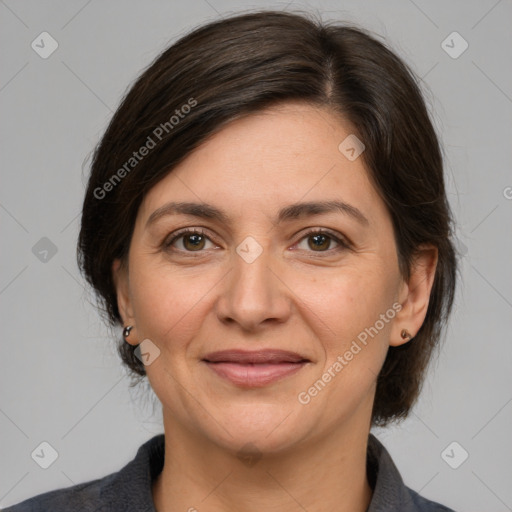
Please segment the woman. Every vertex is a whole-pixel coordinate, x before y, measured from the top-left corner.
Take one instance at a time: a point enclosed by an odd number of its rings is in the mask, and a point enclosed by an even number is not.
[[[80,268],[94,289],[111,323],[123,330],[119,354],[136,377],[146,377],[162,404],[165,432],[141,445],[135,459],[118,472],[90,482],[42,494],[10,508],[8,512],[101,510],[194,511],[328,510],[345,511],[450,511],[407,488],[385,448],[369,430],[405,418],[416,400],[426,368],[452,306],[457,262],[451,240],[451,216],[445,193],[441,150],[414,75],[394,53],[364,30],[340,24],[324,24],[306,15],[266,11],[230,17],[199,28],[165,50],[135,83],[119,107],[95,153],[83,208],[78,248]]]

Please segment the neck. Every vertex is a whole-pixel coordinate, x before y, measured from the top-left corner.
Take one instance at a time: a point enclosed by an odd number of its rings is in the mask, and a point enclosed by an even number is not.
[[[372,492],[366,474],[366,453],[369,425],[361,425],[348,431],[327,433],[303,443],[284,453],[269,454],[241,459],[234,453],[229,453],[209,440],[194,435],[172,420],[164,411],[165,447],[164,469],[153,484],[153,495],[156,511],[169,512],[174,510],[220,512],[236,511],[245,512],[258,512],[266,510],[319,512],[325,510],[335,510],[341,512],[365,512],[370,504]]]

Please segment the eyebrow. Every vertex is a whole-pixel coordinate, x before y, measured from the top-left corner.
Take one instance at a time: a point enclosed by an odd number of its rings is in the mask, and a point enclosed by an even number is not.
[[[335,212],[344,214],[349,216],[363,225],[367,226],[370,224],[368,220],[360,210],[350,204],[337,200],[332,201],[306,202],[291,204],[283,208],[278,212],[277,223],[280,223],[306,217]],[[216,220],[227,225],[231,224],[227,214],[223,211],[214,206],[207,203],[181,202],[169,202],[156,210],[150,215],[146,223],[146,228],[164,216],[182,214],[207,219]]]

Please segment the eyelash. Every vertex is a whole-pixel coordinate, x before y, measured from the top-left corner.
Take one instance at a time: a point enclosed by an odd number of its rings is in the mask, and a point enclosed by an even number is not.
[[[335,242],[339,244],[339,247],[334,249],[329,249],[325,251],[307,251],[323,255],[321,254],[331,255],[340,251],[350,249],[350,245],[349,243],[328,230],[315,228],[312,228],[304,234],[297,244],[302,241],[302,240],[315,235],[322,235],[326,236]],[[169,250],[174,242],[186,235],[199,235],[206,238],[214,243],[203,229],[194,229],[184,228],[174,233],[170,240],[166,239],[162,245],[167,250]],[[178,252],[193,254],[203,252],[203,250],[195,251],[189,251],[178,249]]]

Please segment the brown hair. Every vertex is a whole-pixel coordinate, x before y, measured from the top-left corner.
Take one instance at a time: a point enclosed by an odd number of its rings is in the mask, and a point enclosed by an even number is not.
[[[425,321],[414,339],[398,347],[390,347],[378,380],[372,419],[373,425],[384,425],[391,420],[405,418],[419,394],[425,371],[453,303],[457,263],[451,239],[452,219],[445,192],[441,150],[415,75],[403,61],[368,31],[353,25],[332,22],[324,23],[310,15],[269,10],[236,15],[200,27],[183,37],[159,55],[130,88],[113,117],[94,153],[83,209],[77,256],[80,269],[94,289],[104,316],[112,327],[121,323],[112,272],[112,262],[117,257],[126,262],[138,209],[145,194],[193,150],[229,121],[283,101],[299,100],[330,109],[349,121],[366,147],[362,157],[373,182],[388,208],[393,222],[400,269],[404,278],[408,278],[411,261],[420,244],[430,243],[438,247],[438,264]],[[134,347],[120,339],[119,352],[125,364],[137,375],[145,375],[144,366],[134,354]]]

